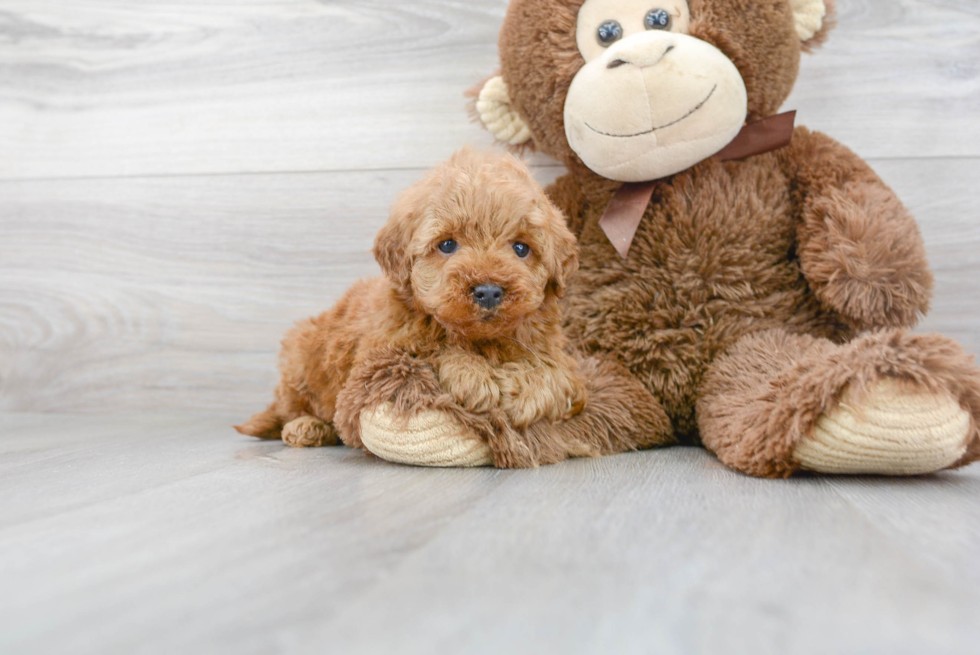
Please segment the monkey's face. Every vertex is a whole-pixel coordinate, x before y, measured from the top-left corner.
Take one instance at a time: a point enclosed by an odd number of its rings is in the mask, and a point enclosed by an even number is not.
[[[619,181],[634,182],[656,179],[677,173],[718,152],[736,136],[746,120],[747,96],[744,81],[732,60],[710,43],[687,34],[691,16],[686,0],[586,0],[578,14],[576,44],[586,63],[572,80],[564,106],[564,126],[569,145],[586,166],[605,177]]]
[[[798,71],[800,52],[822,41],[829,24],[825,19],[832,0],[511,0],[500,37],[501,75],[484,85],[476,108],[485,125],[499,138],[515,146],[530,145],[575,167],[583,165],[605,177],[620,181],[647,181],[676,173],[717,153],[735,137],[746,122],[775,114],[790,93]]]

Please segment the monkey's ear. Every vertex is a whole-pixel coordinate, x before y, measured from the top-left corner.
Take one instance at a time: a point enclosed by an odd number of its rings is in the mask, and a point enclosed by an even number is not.
[[[810,51],[822,44],[826,39],[828,34],[834,23],[835,0],[790,0],[794,16],[796,30],[805,51]]]
[[[521,146],[531,141],[531,132],[524,120],[512,109],[508,88],[502,77],[498,75],[487,80],[479,90],[475,106],[476,114],[481,122],[496,139],[511,146]]]

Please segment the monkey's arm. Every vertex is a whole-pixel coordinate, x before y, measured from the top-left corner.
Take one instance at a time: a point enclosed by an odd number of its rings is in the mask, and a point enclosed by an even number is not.
[[[828,136],[797,127],[792,144],[778,153],[791,180],[798,215],[798,254],[802,271],[819,300],[857,329],[885,327],[913,326],[928,309],[933,282],[920,232],[914,220],[894,193],[860,157]]]

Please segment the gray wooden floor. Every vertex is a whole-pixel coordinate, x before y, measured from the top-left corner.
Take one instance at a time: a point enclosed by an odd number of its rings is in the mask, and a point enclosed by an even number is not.
[[[920,479],[822,478],[764,481],[735,474],[699,448],[678,448],[569,463],[530,471],[420,469],[389,464],[345,448],[299,450],[228,434],[225,418],[142,414],[125,417],[7,415],[0,423],[0,653],[386,653],[910,653],[976,653],[980,628],[980,467]]]
[[[523,471],[424,471],[384,463],[345,449],[297,451],[240,437],[227,427],[266,403],[274,383],[277,340],[293,321],[328,307],[353,280],[378,270],[367,251],[396,193],[464,143],[490,147],[488,136],[469,121],[461,93],[496,69],[496,37],[507,0],[0,0],[0,653],[535,652],[969,653],[980,645],[980,468],[909,480],[818,478],[763,482],[734,474],[703,451],[680,448]],[[785,107],[799,110],[800,123],[828,132],[868,159],[918,217],[938,280],[933,310],[920,329],[943,331],[980,354],[980,4],[975,0],[841,0],[839,28],[821,53],[804,59],[799,84]],[[545,156],[531,159],[544,183],[562,170]]]

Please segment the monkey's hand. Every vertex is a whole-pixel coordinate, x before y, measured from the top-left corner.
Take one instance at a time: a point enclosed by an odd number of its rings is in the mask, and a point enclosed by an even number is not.
[[[860,330],[886,327],[913,326],[928,308],[933,279],[928,267],[924,244],[915,221],[896,196],[860,157],[828,137],[799,128],[785,154],[800,196],[801,221],[798,225],[798,254],[802,272],[821,303],[838,313],[846,322]]]

